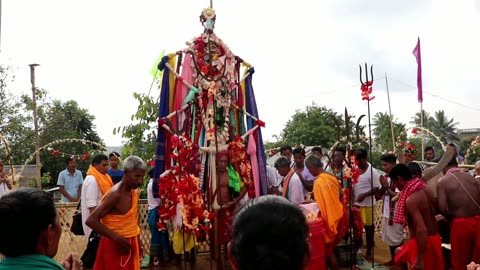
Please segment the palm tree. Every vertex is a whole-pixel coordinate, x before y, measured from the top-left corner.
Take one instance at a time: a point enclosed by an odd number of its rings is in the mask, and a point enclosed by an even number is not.
[[[446,143],[459,142],[460,138],[457,132],[457,128],[456,126],[460,123],[455,122],[453,118],[449,119],[445,114],[444,110],[440,110],[435,112],[432,130],[437,136],[439,136],[442,141]]]
[[[392,142],[390,115],[386,113],[379,112],[374,115],[373,120],[373,124],[375,127],[373,131],[377,145],[381,144],[383,149],[389,149],[393,150],[393,142],[395,142],[397,137],[405,130],[405,124],[396,122],[392,116],[393,120],[394,137]]]
[[[431,117],[429,113],[423,110],[423,127],[424,127],[430,130],[433,128],[433,122],[435,121],[433,117]],[[421,113],[419,112],[417,112],[410,122],[410,124],[412,124],[416,126],[421,127],[422,123],[421,122]]]
[[[373,126],[376,127],[372,130],[375,137],[379,137],[380,133],[385,129],[390,130],[390,116],[386,113],[379,112],[375,114],[373,118]]]

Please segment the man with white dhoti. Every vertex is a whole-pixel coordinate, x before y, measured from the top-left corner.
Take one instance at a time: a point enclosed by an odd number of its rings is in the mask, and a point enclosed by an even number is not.
[[[388,174],[396,163],[396,156],[393,154],[385,154],[381,156],[381,161],[383,169],[387,174],[380,177],[381,188],[377,194],[383,196],[383,208],[382,239],[390,248],[391,260],[383,264],[386,266],[394,265],[395,249],[403,244],[403,226],[400,224],[393,223],[393,219],[395,211],[396,201],[398,200],[398,196],[399,191],[388,176]]]

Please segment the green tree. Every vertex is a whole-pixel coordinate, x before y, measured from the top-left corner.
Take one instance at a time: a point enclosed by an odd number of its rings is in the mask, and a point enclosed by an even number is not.
[[[123,144],[123,156],[136,155],[145,160],[153,158],[156,148],[156,139],[157,135],[156,131],[158,116],[159,99],[155,100],[150,95],[135,93],[133,95],[138,104],[136,113],[131,116],[132,123],[126,126],[115,128],[113,131],[114,134],[120,133],[126,140]]]
[[[396,140],[399,135],[405,132],[405,124],[396,121],[394,117],[393,122],[393,128],[394,132],[393,143],[392,138],[390,116],[386,113],[379,112],[374,115],[373,120],[373,127],[374,125],[373,133],[377,146],[381,145],[382,150],[392,150],[393,144]]]
[[[461,153],[462,156],[466,158],[467,165],[468,164],[474,164],[477,162],[476,161],[480,160],[480,144],[472,145],[473,141],[477,138],[475,137],[471,137],[467,138],[463,138],[461,139],[459,144]]]
[[[304,111],[297,110],[290,120],[287,121],[285,128],[281,131],[280,141],[282,145],[288,144],[291,145],[301,144],[306,145],[319,145],[325,147],[330,147],[338,140],[338,134],[335,123],[336,122],[341,126],[341,136],[345,136],[347,134],[345,122],[341,115],[325,107],[320,107],[314,103],[311,105],[306,107]],[[355,131],[355,124],[352,119],[355,117],[351,116],[349,123],[349,134],[354,137]],[[360,134],[363,134],[363,127],[360,127]]]
[[[12,95],[8,89],[9,84],[14,81],[14,76],[10,68],[0,65],[0,133],[8,142],[11,152],[10,154],[14,164],[22,164],[28,157],[34,148],[33,141],[33,131],[31,127],[33,123],[30,115],[25,113],[26,109],[25,105],[21,97]],[[4,143],[0,143],[0,159],[5,161],[10,158],[7,155],[6,147]]]
[[[440,138],[444,143],[459,142],[460,139],[458,134],[457,129],[458,122],[454,122],[454,118],[449,119],[445,114],[444,110],[440,110],[435,112],[434,116],[434,120],[432,124],[431,131],[435,134],[440,137]]]
[[[77,139],[94,142],[104,145],[103,141],[99,136],[95,129],[93,122],[96,116],[89,114],[87,110],[79,107],[78,103],[72,100],[64,102],[58,100],[54,100],[50,103],[41,103],[39,107],[40,130],[39,135],[40,145],[43,146],[56,141],[68,139]],[[77,168],[82,171],[84,176],[90,163],[91,157],[85,160],[78,159],[86,153],[99,152],[105,150],[94,144],[84,143],[76,141],[69,141],[67,140],[53,145],[40,153],[43,170],[52,176],[52,181],[51,185],[55,186],[59,172],[65,169],[65,159],[66,155],[76,155],[77,161]],[[56,156],[51,153],[56,150],[60,152]]]
[[[434,121],[435,121],[433,117],[431,117],[429,113],[423,110],[423,127],[424,127],[430,130],[431,129],[432,129]],[[421,114],[422,113],[418,112],[412,117],[412,119],[410,122],[410,124],[412,124],[417,127],[421,127],[422,126],[421,119]]]

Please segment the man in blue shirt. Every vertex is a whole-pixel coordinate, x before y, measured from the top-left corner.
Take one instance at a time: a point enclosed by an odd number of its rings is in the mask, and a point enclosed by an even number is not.
[[[113,151],[113,152],[109,154],[109,163],[110,167],[107,172],[107,173],[112,179],[114,185],[121,181],[124,175],[124,171],[121,169],[119,169],[120,158],[120,154],[117,152]]]
[[[82,184],[83,184],[83,177],[82,172],[76,169],[76,161],[74,156],[70,156],[65,159],[67,165],[66,169],[60,172],[58,177],[57,184],[59,186],[59,190],[62,195],[60,200],[63,202],[78,202],[80,197]]]

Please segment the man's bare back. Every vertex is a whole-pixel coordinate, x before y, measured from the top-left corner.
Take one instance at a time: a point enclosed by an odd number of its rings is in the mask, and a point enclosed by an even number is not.
[[[450,172],[441,178],[437,184],[437,192],[440,209],[444,211],[447,210],[450,217],[471,217],[480,215],[480,207],[475,204],[475,202],[480,205],[480,183],[476,181],[474,177],[467,173],[460,171]],[[462,187],[462,183],[465,188]],[[467,194],[467,190],[470,195]]]
[[[406,201],[408,222],[411,237],[415,237],[417,234],[417,230],[426,230],[428,236],[434,235],[438,233],[438,227],[436,223],[435,214],[433,194],[431,190],[426,187],[425,188],[418,190],[408,197]]]

